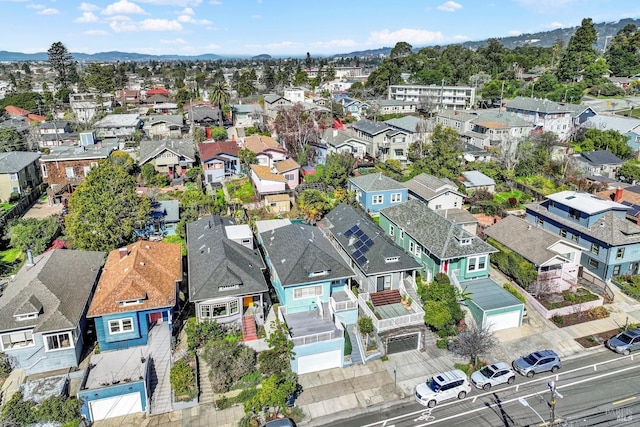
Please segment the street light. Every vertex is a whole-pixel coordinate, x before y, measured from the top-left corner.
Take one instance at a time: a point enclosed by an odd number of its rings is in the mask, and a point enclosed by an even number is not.
[[[536,410],[532,407],[531,407],[526,399],[522,397],[521,396],[518,400],[522,405],[531,409],[538,417],[545,426],[548,426],[548,424]]]

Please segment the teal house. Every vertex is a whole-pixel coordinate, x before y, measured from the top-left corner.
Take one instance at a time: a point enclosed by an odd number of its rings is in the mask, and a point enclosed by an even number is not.
[[[488,277],[490,256],[496,249],[478,237],[465,230],[458,224],[442,216],[415,198],[405,203],[383,209],[379,213],[379,224],[386,234],[420,263],[427,281],[431,281],[436,274],[445,273],[455,281],[462,282],[467,280]]]

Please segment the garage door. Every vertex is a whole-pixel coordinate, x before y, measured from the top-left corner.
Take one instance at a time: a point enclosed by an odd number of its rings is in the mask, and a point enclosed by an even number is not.
[[[418,349],[419,335],[418,333],[413,334],[396,337],[392,337],[388,339],[387,344],[387,354],[390,354],[402,352],[410,350],[414,350]]]
[[[521,312],[520,310],[510,312],[493,315],[488,316],[486,320],[486,325],[495,331],[509,328],[518,327],[520,326]]]
[[[297,357],[297,365],[298,369],[296,373],[301,374],[308,373],[342,366],[342,355],[340,350],[339,350],[311,355]]]
[[[114,417],[122,416],[143,411],[142,406],[140,393],[132,393],[124,395],[91,401],[89,403],[92,421],[101,420]]]

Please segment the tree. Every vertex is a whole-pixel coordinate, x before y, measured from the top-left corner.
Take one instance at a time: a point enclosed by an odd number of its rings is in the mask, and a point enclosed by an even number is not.
[[[597,150],[608,150],[616,156],[624,160],[630,158],[632,153],[631,147],[627,146],[627,138],[618,131],[612,129],[602,130],[596,128],[592,128],[580,133],[576,137],[577,142],[574,147],[575,151],[587,152]]]
[[[227,139],[227,132],[225,128],[221,126],[215,126],[217,127],[212,127],[210,130],[211,134],[211,138],[216,141],[223,141]]]
[[[361,333],[366,336],[366,342],[367,346],[369,345],[371,334],[374,330],[374,326],[373,321],[370,317],[365,316],[358,319],[358,328]]]
[[[17,151],[24,150],[26,146],[25,142],[21,136],[15,128],[10,128],[0,127],[0,151]]]
[[[581,25],[570,39],[566,49],[560,61],[556,75],[560,81],[574,81],[585,68],[594,62],[597,56],[595,49],[593,46],[597,39],[597,34],[591,18],[586,18],[582,20]]]
[[[71,82],[71,70],[74,66],[73,58],[65,46],[62,42],[54,42],[48,50],[48,60],[53,70],[57,73],[56,82],[62,88],[67,88]]]
[[[223,107],[228,104],[231,97],[229,88],[225,81],[217,82],[211,87],[209,94],[209,100],[218,107],[219,113],[219,118],[218,125],[223,127]]]
[[[308,151],[309,143],[319,141],[324,130],[329,127],[330,121],[322,112],[315,110],[306,110],[302,104],[298,103],[290,108],[279,111],[274,122],[274,126],[281,142],[290,155],[301,165],[305,165],[305,155],[308,155]]]
[[[210,340],[205,346],[202,356],[210,367],[209,378],[210,378],[213,391],[217,393],[223,393],[229,391],[230,388],[245,375],[251,372],[255,365],[256,355],[254,350],[235,341],[226,339]]]
[[[150,203],[149,198],[136,194],[136,183],[132,176],[128,174],[123,166],[104,161],[90,170],[86,178],[76,189],[69,200],[68,214],[65,219],[66,231],[72,241],[73,246],[80,249],[89,250],[107,251],[126,245],[132,241],[134,228],[147,222],[150,209]]]
[[[355,165],[355,159],[351,153],[345,152],[335,152],[329,154],[326,159],[322,174],[322,179],[324,183],[334,188],[346,188],[349,179],[352,175]]]
[[[44,252],[54,239],[60,233],[60,225],[57,219],[53,217],[42,218],[44,219],[28,218],[22,218],[10,221],[8,235],[10,239],[10,245],[25,253],[30,248],[35,256]]]
[[[411,175],[414,176],[424,172],[439,177],[444,177],[452,179],[456,179],[460,174],[461,166],[461,158],[463,151],[461,142],[458,134],[455,129],[438,124],[435,127],[431,137],[431,144],[427,145],[424,151],[424,157],[416,160],[412,167]]]
[[[460,333],[452,349],[453,352],[463,357],[467,357],[474,366],[476,366],[478,357],[488,353],[494,348],[498,341],[490,327],[488,326],[479,327],[472,323],[466,331]]]
[[[110,65],[101,65],[97,63],[91,63],[86,68],[85,73],[86,71],[85,81],[88,87],[94,90],[100,94],[107,94],[113,92],[115,87],[115,79],[114,68]]]
[[[241,148],[238,155],[240,162],[245,173],[248,173],[251,164],[257,164],[257,158],[256,153],[246,148]]]
[[[640,181],[640,163],[636,160],[631,160],[622,164],[618,172],[619,178],[625,182],[632,183]]]
[[[459,305],[457,289],[451,284],[447,274],[440,273],[435,276],[433,281],[428,284],[418,285],[418,292],[422,300],[425,311],[424,319],[426,324],[436,330],[440,330],[454,325],[459,321],[464,319],[464,313]]]
[[[294,393],[298,389],[297,375],[289,370],[281,374],[274,374],[262,380],[260,388],[254,397],[245,403],[244,409],[246,413],[252,412],[257,413],[261,412],[263,408],[272,408],[271,419],[276,419],[278,415],[280,408],[285,407],[288,396]]]
[[[324,193],[318,190],[312,189],[307,189],[301,193],[297,200],[298,208],[303,215],[305,223],[314,224],[321,219],[329,211],[333,208],[333,204],[329,197]]]
[[[623,28],[610,41],[607,49],[605,53],[605,59],[611,71],[614,76],[631,76],[640,72],[640,52],[637,50],[640,45],[640,31],[635,24],[628,24]]]

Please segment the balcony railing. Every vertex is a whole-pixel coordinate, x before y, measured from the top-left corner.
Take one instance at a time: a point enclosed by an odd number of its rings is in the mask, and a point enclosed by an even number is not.
[[[288,336],[289,340],[293,341],[294,346],[298,346],[302,345],[311,344],[324,341],[329,341],[335,339],[343,338],[344,334],[344,331],[341,326],[342,325],[336,324],[336,329],[329,331],[314,333],[302,336],[294,337]],[[279,315],[279,319],[285,319],[285,315],[288,313],[286,307],[280,306],[278,307]]]
[[[364,311],[366,315],[372,319],[376,331],[381,332],[407,326],[419,325],[424,323],[424,311],[418,302],[412,300],[411,310],[408,314],[386,319],[378,319],[374,312],[370,308],[367,302],[371,301],[369,293],[360,293],[358,296],[358,301],[360,308]],[[405,292],[403,286],[400,290],[402,297],[407,299],[411,297]]]
[[[353,294],[347,285],[344,285],[343,292],[347,295],[348,300],[337,301],[334,297],[330,297],[330,303],[333,313],[337,312],[346,311],[350,310],[357,309],[358,305],[356,296]]]

